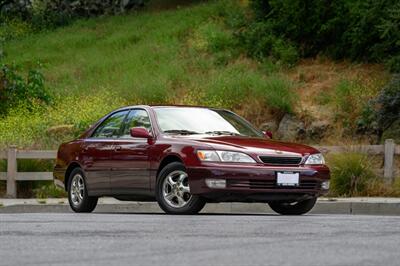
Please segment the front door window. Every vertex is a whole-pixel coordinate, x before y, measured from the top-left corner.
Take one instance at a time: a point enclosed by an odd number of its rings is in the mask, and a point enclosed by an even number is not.
[[[147,112],[145,110],[139,109],[134,109],[136,110],[131,110],[126,121],[127,121],[124,127],[123,132],[121,136],[123,138],[131,138],[130,131],[131,128],[136,127],[141,127],[147,129],[151,134],[152,132],[150,120],[150,119]]]
[[[128,112],[129,111],[122,111],[114,114],[109,117],[104,121],[102,123],[95,131],[92,136],[92,138],[116,138],[120,135],[123,122]]]

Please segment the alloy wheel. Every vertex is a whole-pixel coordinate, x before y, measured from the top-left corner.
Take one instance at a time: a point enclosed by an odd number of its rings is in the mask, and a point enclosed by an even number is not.
[[[164,180],[162,190],[162,194],[165,201],[168,205],[174,208],[181,208],[185,206],[189,202],[192,197],[189,187],[188,180],[188,176],[186,172],[179,170],[169,173]]]
[[[73,178],[71,182],[71,186],[70,190],[71,200],[73,204],[73,205],[77,206],[80,205],[83,200],[84,196],[84,191],[85,187],[84,182],[82,175],[78,174],[76,174]]]

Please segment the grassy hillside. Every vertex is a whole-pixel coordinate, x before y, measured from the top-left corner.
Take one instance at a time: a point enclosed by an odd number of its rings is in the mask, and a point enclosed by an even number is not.
[[[233,109],[257,125],[270,120],[279,120],[286,113],[294,113],[306,121],[323,118],[333,125],[324,142],[338,142],[361,109],[362,104],[377,93],[387,78],[387,73],[378,65],[356,65],[344,62],[334,63],[323,58],[302,61],[295,68],[287,69],[267,60],[260,62],[247,58],[237,46],[232,32],[225,25],[221,10],[228,8],[219,2],[210,2],[182,8],[134,13],[121,16],[105,17],[78,21],[69,26],[57,30],[28,36],[5,44],[5,62],[18,65],[21,73],[40,64],[46,80],[46,84],[54,99],[51,105],[30,110],[22,106],[15,106],[8,115],[0,120],[0,147],[15,143],[21,147],[56,148],[60,143],[77,135],[88,126],[111,110],[124,105],[159,103],[191,104],[223,107]]]
[[[45,32],[32,34],[21,38],[6,42],[4,46],[5,58],[0,58],[6,65],[16,65],[20,75],[26,76],[30,69],[37,69],[44,74],[45,85],[52,99],[49,105],[16,103],[5,116],[0,117],[0,149],[12,144],[25,148],[42,149],[56,149],[61,142],[72,139],[108,112],[121,106],[140,104],[187,104],[231,108],[258,126],[266,122],[278,124],[287,113],[308,127],[317,121],[327,126],[320,137],[297,140],[302,142],[338,145],[371,141],[367,137],[357,133],[357,122],[366,104],[380,92],[391,76],[380,64],[357,64],[346,61],[333,61],[322,56],[302,60],[289,67],[272,57],[253,59],[249,58],[233,24],[240,20],[237,11],[243,12],[247,1],[237,1],[241,6],[231,5],[234,1],[211,1],[174,8],[170,1],[153,0],[153,8],[125,15],[94,18],[76,21],[68,26]],[[372,159],[361,155],[345,154],[326,158],[334,170],[332,178],[345,187],[336,186],[332,195],[378,195],[395,196],[400,194],[400,182],[398,178],[393,187],[386,186],[373,172],[373,168],[379,168],[382,163],[382,157]],[[64,194],[46,183],[20,182],[18,190],[24,196],[52,197]],[[20,160],[18,166],[23,171],[47,171],[52,169],[51,162]],[[282,43],[276,42],[272,52],[282,58],[290,54]],[[354,176],[360,179],[360,191],[348,191],[347,184],[352,184]],[[0,182],[0,197],[5,189],[5,182]],[[0,171],[5,171],[5,161],[0,161]],[[173,3],[183,3],[187,1],[177,0]]]

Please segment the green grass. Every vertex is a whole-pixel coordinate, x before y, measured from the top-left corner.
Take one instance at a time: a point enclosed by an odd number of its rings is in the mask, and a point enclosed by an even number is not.
[[[165,11],[157,13],[148,13],[125,15],[78,21],[71,26],[59,29],[53,32],[32,35],[24,39],[8,43],[5,48],[7,54],[6,61],[16,63],[25,67],[33,66],[39,61],[46,67],[45,74],[48,80],[48,84],[57,94],[65,95],[89,93],[102,88],[118,92],[129,100],[139,92],[152,102],[152,97],[154,90],[158,94],[166,94],[174,89],[170,82],[186,74],[187,67],[181,55],[182,42],[181,37],[200,24],[207,21],[214,11],[213,5],[201,5],[174,11]]]
[[[24,72],[40,63],[46,80],[46,85],[56,100],[50,107],[38,107],[29,111],[23,106],[16,107],[5,117],[0,120],[0,148],[10,144],[32,148],[55,148],[62,142],[77,136],[86,128],[108,112],[123,105],[161,103],[193,104],[223,107],[240,110],[243,105],[255,101],[262,102],[266,110],[291,112],[293,104],[293,85],[284,76],[272,71],[265,71],[265,65],[251,60],[240,53],[232,33],[225,27],[219,11],[224,6],[217,2],[211,2],[173,10],[147,11],[119,16],[105,17],[78,21],[69,26],[52,31],[30,35],[21,39],[10,41],[5,44],[6,63],[15,63]]]
[[[37,199],[57,198],[63,198],[67,197],[67,193],[62,189],[57,187],[53,184],[49,184],[51,182],[46,182],[47,184],[45,184],[36,189],[33,190],[34,194]]]

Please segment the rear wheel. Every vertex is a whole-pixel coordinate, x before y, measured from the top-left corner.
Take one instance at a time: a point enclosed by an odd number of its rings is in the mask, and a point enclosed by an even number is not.
[[[290,203],[284,202],[272,202],[268,204],[271,208],[271,209],[280,214],[285,215],[301,215],[306,213],[310,211],[314,206],[317,200],[316,196],[315,198],[308,199],[303,201]]]
[[[181,163],[177,162],[173,162],[164,167],[161,171],[157,179],[156,194],[156,198],[159,205],[166,213],[173,214],[196,214],[204,207],[205,203],[204,199],[199,196],[193,195],[190,192],[188,177],[185,166]]]
[[[92,197],[88,196],[85,180],[84,173],[80,168],[75,168],[71,173],[69,178],[68,187],[68,196],[69,202],[71,209],[75,212],[92,212],[95,208],[97,204],[98,198],[96,197]]]

